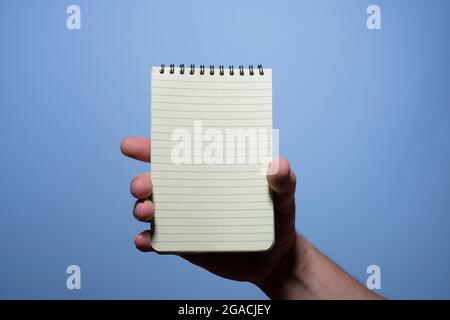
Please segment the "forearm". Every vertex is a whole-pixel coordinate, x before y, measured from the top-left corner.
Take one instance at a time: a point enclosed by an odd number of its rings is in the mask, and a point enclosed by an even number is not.
[[[275,299],[381,299],[381,297],[364,287],[352,277],[341,269],[333,262],[328,258],[322,254],[304,238],[297,234],[295,245],[287,255],[284,260],[274,272],[274,274],[263,283],[258,285],[270,298]]]

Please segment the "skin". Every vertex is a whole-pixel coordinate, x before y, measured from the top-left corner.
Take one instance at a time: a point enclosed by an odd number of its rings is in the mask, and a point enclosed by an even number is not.
[[[271,298],[276,299],[380,299],[382,298],[360,284],[353,278],[320,252],[295,230],[295,198],[296,176],[291,169],[288,161],[281,157],[274,160],[277,164],[269,167],[267,178],[268,182],[274,193],[273,197],[275,216],[275,244],[272,250],[263,253],[211,254],[178,254],[183,258],[219,276],[234,280],[250,282],[257,286]],[[137,220],[147,223],[154,217],[155,209],[149,198],[152,192],[151,173],[143,173],[133,178],[130,187],[131,194],[137,199],[133,211],[133,215]],[[121,144],[121,150],[124,155],[143,162],[151,162],[151,140],[144,138],[125,138]],[[152,251],[150,231],[145,229],[135,237],[134,242],[139,251],[148,252]]]

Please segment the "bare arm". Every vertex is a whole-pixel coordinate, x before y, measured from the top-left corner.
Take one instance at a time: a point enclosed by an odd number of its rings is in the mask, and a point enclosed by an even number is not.
[[[382,299],[382,297],[374,293],[362,285],[319,251],[303,237],[297,233],[296,242],[291,252],[284,258],[287,260],[280,264],[273,274],[262,283],[256,284],[272,299]]]

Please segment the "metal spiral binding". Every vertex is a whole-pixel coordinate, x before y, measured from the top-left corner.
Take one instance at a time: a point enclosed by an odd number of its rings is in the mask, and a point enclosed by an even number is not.
[[[196,70],[195,65],[191,64],[189,68],[189,74],[194,75]],[[223,76],[225,74],[225,70],[224,65],[219,65],[219,75]],[[175,71],[175,64],[169,64],[169,73],[174,75]],[[228,69],[229,75],[234,76],[235,74],[233,65],[229,65]],[[260,63],[257,67],[259,75],[264,75],[264,71],[263,67]],[[249,75],[253,76],[255,73],[253,65],[249,65],[248,68]],[[179,73],[183,75],[185,72],[185,65],[180,63],[179,68]],[[239,65],[238,70],[239,68],[239,75],[242,76],[245,74],[243,65]],[[200,75],[205,75],[205,66],[201,64],[199,70]],[[159,73],[163,74],[166,68],[165,63],[160,65]],[[214,76],[214,65],[209,65],[209,74]]]

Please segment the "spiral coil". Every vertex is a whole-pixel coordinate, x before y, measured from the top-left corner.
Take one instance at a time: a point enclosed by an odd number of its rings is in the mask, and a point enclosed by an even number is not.
[[[189,75],[194,75],[197,69],[196,69],[194,64],[190,64],[189,69]],[[245,73],[246,67],[245,69],[243,65],[239,65],[238,69],[239,69],[238,75],[244,76],[246,72]],[[188,72],[185,69],[185,65],[180,63],[179,68],[179,74],[184,74]],[[247,69],[248,69],[248,74],[251,76],[255,75],[255,73],[253,65],[249,65]],[[169,74],[175,74],[175,64],[170,64],[168,70]],[[224,65],[219,65],[219,75],[223,76],[225,73],[225,69]],[[235,74],[233,65],[229,65],[228,70],[229,75],[234,76]],[[257,67],[259,75],[264,75],[264,71],[263,67],[260,63]],[[209,65],[209,75],[215,75],[215,69],[214,65]],[[205,75],[205,65],[200,65],[199,72],[200,75]],[[166,68],[165,64],[161,64],[159,71],[162,75],[164,73]]]

